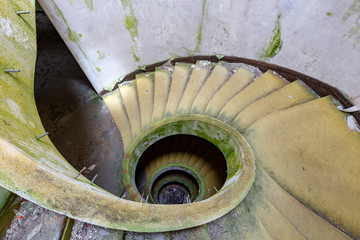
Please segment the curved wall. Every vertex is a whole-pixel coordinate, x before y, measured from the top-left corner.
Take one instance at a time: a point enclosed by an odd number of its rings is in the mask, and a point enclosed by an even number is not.
[[[178,56],[223,54],[265,61],[287,67],[319,79],[346,92],[357,106],[360,106],[360,83],[357,79],[360,73],[357,63],[360,58],[360,27],[359,23],[360,5],[359,1],[312,0],[304,1],[285,0],[265,1],[213,1],[209,0],[197,1],[135,1],[131,0],[115,1],[87,0],[81,1],[39,0],[42,6],[98,92],[110,88],[126,74],[144,65]]]

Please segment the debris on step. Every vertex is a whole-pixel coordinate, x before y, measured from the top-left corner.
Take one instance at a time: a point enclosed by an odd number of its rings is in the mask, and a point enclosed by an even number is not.
[[[8,229],[5,234],[4,239],[24,239],[28,240],[43,239],[60,239],[66,222],[67,217],[56,213],[39,206],[27,200],[23,200],[19,209],[20,210],[15,210],[15,216],[10,224]]]
[[[114,240],[123,239],[124,232],[119,230],[110,229],[94,225],[76,220],[75,221],[72,230],[70,238],[70,240],[91,240],[89,239],[96,240]]]

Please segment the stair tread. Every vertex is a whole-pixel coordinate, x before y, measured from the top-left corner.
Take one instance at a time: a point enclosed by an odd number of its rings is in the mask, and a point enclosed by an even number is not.
[[[316,99],[318,96],[301,81],[297,80],[272,93],[248,106],[244,110],[239,113],[231,124],[241,132],[242,132],[246,129],[252,124],[261,118],[273,112],[277,111],[300,104]]]
[[[257,173],[257,177],[255,181],[255,184],[259,185],[264,196],[287,220],[299,233],[307,239],[348,239],[350,238],[333,226],[299,202],[288,193],[262,168],[258,168]]]
[[[189,150],[192,138],[186,135],[182,135],[181,137],[181,141],[179,145],[179,147],[177,153],[175,162],[182,162],[183,157],[185,153]]]
[[[208,146],[208,142],[202,141],[201,142],[198,146],[195,152],[193,153],[191,158],[189,159],[188,164],[192,165],[195,164],[195,163],[198,159],[202,157],[202,153],[207,150]]]
[[[261,190],[261,186],[257,186],[256,182],[255,182],[251,192],[248,195],[250,200],[253,205],[253,208],[258,218],[262,224],[273,239],[305,239],[295,228],[282,214],[263,194]]]
[[[244,135],[252,147],[256,158],[267,172],[272,172],[274,177],[284,189],[288,191],[298,200],[320,213],[332,222],[356,235],[360,235],[360,230],[357,226],[360,222],[360,206],[357,201],[360,197],[360,191],[357,187],[360,180],[360,176],[353,169],[360,169],[360,133],[349,129],[346,120],[348,115],[339,111],[331,97],[324,97],[271,114],[258,121],[245,131]],[[346,153],[341,149],[347,149]]]
[[[136,77],[136,86],[139,100],[139,104],[141,116],[141,123],[142,129],[150,125],[152,121],[153,103],[153,91],[154,77],[155,77],[153,72],[151,73],[138,74]]]
[[[177,149],[178,149],[181,142],[181,137],[173,137],[173,139],[171,147],[171,154],[170,152],[168,162],[171,163],[175,163],[176,161],[177,153]]]
[[[119,88],[126,112],[128,117],[132,132],[133,138],[134,139],[137,137],[141,130],[141,117],[140,110],[137,93],[136,82],[135,80],[131,80],[133,81],[128,81],[120,84]]]
[[[188,163],[189,163],[193,155],[193,152],[194,154],[200,145],[201,145],[202,141],[201,141],[197,138],[190,138],[192,139],[188,142],[190,143],[188,148],[188,152],[185,154],[184,154],[182,159],[181,162]]]
[[[209,172],[208,172],[206,176],[204,176],[204,180],[206,187],[206,193],[207,191],[206,198],[207,198],[211,196],[216,193],[216,191],[214,187],[215,186],[218,191],[220,190],[223,184],[223,180],[218,176],[220,176],[218,170],[219,169],[214,169]]]
[[[212,69],[214,68],[215,64],[211,62],[207,61],[197,61],[195,66],[192,72],[188,82],[184,91],[184,93],[179,104],[178,110],[178,114],[189,114],[193,103],[195,98],[202,86]]]
[[[176,63],[175,66],[173,75],[170,88],[169,95],[166,107],[165,116],[168,117],[176,115],[178,107],[180,101],[184,91],[190,75],[192,70],[194,66],[193,64],[180,63]]]
[[[251,205],[246,198],[240,204],[231,211],[222,217],[208,224],[209,231],[213,239],[225,240],[230,239],[266,239],[271,240],[273,239],[264,227],[260,221],[257,217]]]
[[[163,119],[164,116],[167,103],[169,92],[171,81],[171,76],[173,72],[173,67],[172,67],[165,65],[166,66],[157,67],[155,70],[154,91],[154,104],[152,120],[153,123],[162,119]]]
[[[214,237],[210,224],[227,223],[238,235],[232,233],[223,233],[216,239],[225,239],[236,236],[267,239],[275,238],[280,239],[316,239],[320,238],[333,239],[349,239],[346,235],[330,224],[335,224],[341,229],[346,229],[350,235],[359,236],[360,230],[356,228],[360,222],[360,206],[356,200],[360,198],[360,189],[356,188],[360,178],[354,169],[360,169],[358,158],[360,154],[360,133],[349,129],[347,121],[348,115],[337,110],[337,105],[331,97],[320,98],[300,80],[289,83],[278,75],[269,70],[255,80],[253,71],[239,65],[220,62],[216,64],[199,60],[196,65],[181,63],[177,63],[175,67],[163,66],[156,69],[155,73],[137,75],[137,80],[121,84],[120,89],[104,97],[123,138],[124,146],[128,146],[141,130],[153,123],[167,117],[185,114],[203,114],[226,121],[242,133],[252,147],[257,162],[255,182],[246,199],[230,213],[208,225],[209,234]],[[220,161],[215,152],[209,150],[207,141],[196,144],[183,136],[169,140],[159,149],[154,148],[152,154],[153,161],[148,163],[145,170],[147,177],[162,166],[171,163],[182,163],[192,165],[202,176],[206,186],[206,198],[214,195],[222,186],[222,176],[218,171],[226,171],[216,166]],[[347,148],[347,152],[339,151]]]
[[[262,75],[229,100],[219,113],[218,118],[223,120],[227,122],[232,122],[237,115],[244,109],[251,104],[257,100],[279,89],[287,84],[287,82],[278,76],[273,73],[273,72],[269,70]]]
[[[227,102],[236,94],[253,81],[254,75],[250,70],[243,67],[240,67],[230,78],[215,94],[211,99],[206,107],[205,114],[214,117],[216,117]]]
[[[118,89],[114,91],[104,96],[103,95],[103,99],[110,112],[119,131],[121,135],[122,140],[125,151],[127,150],[132,141],[133,137],[129,120],[124,106],[122,100],[120,92],[120,90]]]
[[[209,76],[205,81],[195,98],[192,106],[191,113],[200,114],[204,113],[206,107],[213,96],[216,92],[229,78],[232,74],[234,70],[240,66],[237,64],[231,64],[223,62],[218,62],[214,68],[211,72]]]

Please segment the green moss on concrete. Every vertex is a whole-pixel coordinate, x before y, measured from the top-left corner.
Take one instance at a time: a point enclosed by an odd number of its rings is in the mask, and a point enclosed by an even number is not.
[[[96,66],[96,68],[95,66],[96,71],[100,72],[101,70],[101,68]]]
[[[93,4],[93,0],[84,0],[85,3],[88,8],[88,9],[92,11],[94,8]]]
[[[16,196],[16,195],[0,187],[0,239],[4,235],[8,227],[15,215],[15,214],[14,210],[19,208],[20,204],[20,202],[16,203],[14,203]]]
[[[0,92],[1,96],[0,105],[0,141],[5,142],[18,151],[20,155],[28,157],[30,162],[37,166],[39,165],[51,172],[68,176],[72,176],[76,171],[61,155],[47,136],[38,141],[34,138],[46,132],[42,124],[36,108],[34,93],[34,77],[36,53],[36,33],[30,29],[35,29],[35,9],[34,2],[28,1],[4,1],[4,6],[0,8],[0,14],[2,17],[6,16],[6,21],[9,21],[13,34],[3,35],[0,39],[0,73]],[[5,187],[12,190],[17,189],[16,175],[11,175],[5,166],[8,164],[19,164],[15,158],[8,159],[4,157],[0,160],[2,168],[0,172],[0,184]],[[18,16],[13,10],[14,8],[19,9],[28,9],[31,13],[25,16],[27,22],[31,27],[24,23],[24,19]],[[26,46],[18,44],[17,33],[28,36],[28,42]],[[5,68],[19,69],[21,72],[13,73],[4,73]],[[1,155],[3,156],[7,154],[3,149]],[[23,194],[27,194],[24,189]]]
[[[82,36],[82,34],[77,33],[73,31],[70,29],[69,30],[69,35],[68,33],[69,40],[70,40],[75,43],[79,43],[80,40]]]
[[[135,46],[131,46],[130,51],[131,49],[131,53],[133,57],[133,59],[136,61],[134,62],[139,62],[140,60],[140,59],[137,55],[136,53],[137,49]]]
[[[332,16],[333,15],[332,12],[327,12],[327,16]]]
[[[271,35],[270,40],[267,45],[263,50],[261,57],[265,59],[272,58],[277,55],[280,50],[281,50],[283,42],[281,38],[281,29],[280,16],[282,15],[278,15],[276,23]]]
[[[55,2],[54,0],[51,0],[52,3],[57,12],[61,17],[67,27],[68,32],[68,36],[69,40],[73,42],[77,45],[79,49],[82,53],[85,58],[87,59],[87,56],[85,52],[81,47],[79,43],[82,36],[82,34],[78,33],[77,33],[70,28],[70,26],[67,21],[64,15],[58,6]]]
[[[1,215],[9,200],[14,194],[7,190],[1,187],[0,188],[0,215]]]
[[[135,38],[138,37],[138,33],[137,29],[138,25],[138,21],[134,15],[126,15],[125,18],[125,26],[126,28],[129,32],[131,36],[133,41],[135,41]]]
[[[99,50],[97,51],[98,55],[98,61],[101,60],[103,60],[105,57],[105,53],[102,51]]]
[[[132,0],[121,0],[123,9],[126,12],[124,22],[125,20],[125,28],[127,29],[130,34],[133,44],[130,48],[131,53],[135,62],[139,62],[141,60],[140,59],[137,53],[137,46],[136,39],[138,36],[138,28],[137,30],[138,25],[138,21],[135,15],[134,7],[133,4],[134,4]]]

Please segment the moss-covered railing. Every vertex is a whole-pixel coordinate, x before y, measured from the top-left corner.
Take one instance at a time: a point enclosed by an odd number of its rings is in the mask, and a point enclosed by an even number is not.
[[[164,206],[144,204],[121,199],[93,185],[81,175],[76,181],[73,177],[77,172],[61,155],[47,136],[37,139],[35,138],[46,132],[39,117],[35,103],[34,94],[34,74],[36,55],[35,1],[12,1],[0,0],[0,22],[1,26],[0,45],[0,92],[2,96],[0,102],[0,186],[51,210],[86,222],[108,227],[141,232],[146,231],[153,232],[180,229],[201,225],[217,218],[229,211],[234,206],[234,202],[226,201],[221,204],[223,208],[219,208],[217,198],[221,196],[220,193],[207,203],[197,203],[178,206]],[[244,169],[249,169],[249,171],[239,171],[234,177],[244,177],[252,179],[254,175],[253,168],[255,164],[250,150],[245,159]],[[239,193],[239,186],[230,185],[224,193],[226,195]],[[16,14],[17,11],[31,11],[26,14]],[[212,216],[202,215],[203,212],[212,212]],[[241,188],[248,189],[248,184],[244,184]],[[239,134],[239,141],[245,141]]]

